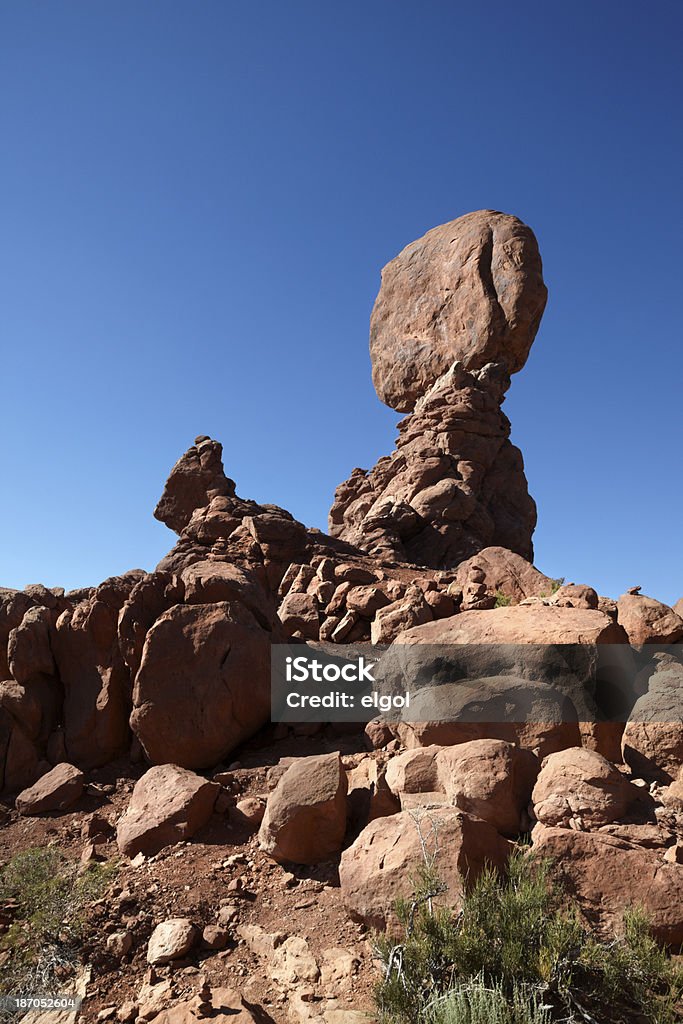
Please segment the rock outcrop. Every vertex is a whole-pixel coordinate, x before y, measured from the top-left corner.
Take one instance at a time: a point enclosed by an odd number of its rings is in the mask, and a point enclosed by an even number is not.
[[[443,568],[455,566],[486,546],[498,545],[531,559],[536,507],[528,493],[521,452],[509,442],[510,424],[501,407],[512,374],[524,366],[544,309],[547,296],[537,244],[531,230],[514,217],[491,211],[479,211],[434,229],[409,246],[384,268],[381,287],[371,318],[370,347],[375,387],[380,398],[392,407],[412,414],[400,423],[396,451],[380,460],[369,473],[358,468],[337,490],[329,518],[330,532],[379,557]]]

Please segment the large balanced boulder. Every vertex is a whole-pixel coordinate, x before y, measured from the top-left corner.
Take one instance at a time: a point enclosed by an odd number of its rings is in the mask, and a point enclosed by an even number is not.
[[[28,816],[67,809],[78,801],[83,791],[85,776],[79,769],[68,763],[60,763],[40,778],[34,785],[20,793],[16,799],[16,807],[20,814]]]
[[[516,217],[483,209],[435,228],[409,245],[383,269],[381,287],[371,316],[370,343],[374,385],[380,398],[391,407],[404,412],[413,408],[416,400],[458,359],[468,369],[480,369],[488,363],[503,363],[511,374],[524,366],[546,303],[547,291],[543,281],[541,259],[533,232]]]
[[[677,946],[683,943],[683,865],[666,863],[663,849],[647,849],[626,838],[602,832],[583,832],[565,828],[537,826],[533,834],[533,850],[541,857],[550,859],[553,871],[570,896],[578,902],[583,913],[592,925],[604,929],[609,935],[620,930],[623,912],[634,905],[640,906],[648,916],[654,937],[662,943]]]
[[[629,641],[632,645],[653,644],[673,644],[683,638],[683,618],[667,605],[645,595],[628,593],[621,596],[617,603],[618,620],[628,635]]]
[[[572,820],[589,829],[617,821],[622,818],[640,797],[640,790],[631,784],[628,779],[596,751],[582,748],[572,748],[551,754],[544,759],[541,770],[533,790],[532,799],[536,818],[545,825],[570,827]]]
[[[221,786],[176,765],[166,764],[150,768],[136,783],[128,807],[117,824],[117,843],[121,853],[131,857],[139,853],[153,855],[166,846],[175,844],[194,835],[210,818]]]
[[[347,778],[337,752],[297,759],[284,773],[268,799],[259,834],[260,847],[276,861],[312,864],[325,860],[337,853],[341,848],[346,828],[346,808]]]
[[[252,735],[268,719],[270,710],[270,636],[242,603],[232,601],[205,605],[176,605],[161,615],[147,635],[133,691],[133,708],[130,723],[149,760],[157,764],[171,762],[188,768],[199,769],[217,764],[239,743]]]
[[[413,894],[416,875],[428,856],[448,890],[438,899],[442,904],[456,908],[460,905],[464,884],[475,880],[487,864],[502,868],[507,861],[511,846],[489,823],[447,805],[422,812],[403,811],[397,814],[378,818],[368,824],[350,847],[343,852],[339,870],[342,897],[352,917],[372,928],[382,930],[395,928],[397,922],[394,910],[395,900],[409,897]]]

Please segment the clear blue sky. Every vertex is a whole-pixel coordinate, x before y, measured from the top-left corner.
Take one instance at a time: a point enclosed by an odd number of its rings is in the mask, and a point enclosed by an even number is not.
[[[683,595],[681,431],[683,356],[681,341],[681,131],[683,6],[678,2],[442,2],[161,0],[19,0],[0,9],[2,404],[0,585],[83,585],[136,566],[151,568],[175,539],[151,514],[170,467],[199,432],[223,440],[226,467],[242,495],[283,505],[308,524],[324,527],[334,488],[357,465],[368,467],[393,445],[398,414],[382,406],[371,388],[367,325],[382,265],[425,229],[484,206],[518,214],[539,238],[551,298],[527,368],[514,378],[506,406],[539,510],[535,561],[542,570],[616,594],[634,583],[667,602]]]

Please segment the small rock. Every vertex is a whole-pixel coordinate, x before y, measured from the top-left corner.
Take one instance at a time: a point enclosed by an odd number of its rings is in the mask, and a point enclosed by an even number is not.
[[[124,931],[114,932],[107,937],[107,948],[111,954],[120,959],[124,956],[131,950],[133,943],[133,937],[130,931],[126,930]]]
[[[167,919],[156,927],[149,941],[147,953],[147,962],[154,966],[165,964],[182,957],[193,947],[197,938],[197,931],[191,921],[185,918]]]
[[[230,937],[227,929],[218,925],[208,925],[203,929],[202,936],[202,945],[206,948],[213,950],[223,950],[227,945]]]
[[[265,804],[263,800],[253,797],[247,797],[237,802],[235,806],[238,813],[244,820],[255,827],[261,824],[265,811]]]

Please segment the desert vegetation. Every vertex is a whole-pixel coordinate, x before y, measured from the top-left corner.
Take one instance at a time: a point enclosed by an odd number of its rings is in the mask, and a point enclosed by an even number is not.
[[[375,996],[383,1024],[542,1024],[586,1021],[595,1024],[673,1024],[682,1017],[683,972],[667,952],[651,938],[646,917],[636,906],[624,912],[621,934],[607,937],[591,931],[563,892],[550,879],[550,863],[520,849],[512,856],[505,874],[488,868],[465,893],[460,911],[437,906],[446,888],[429,862],[420,869],[412,899],[399,901],[395,909],[401,925],[401,936],[378,936],[376,946],[383,973]]]

